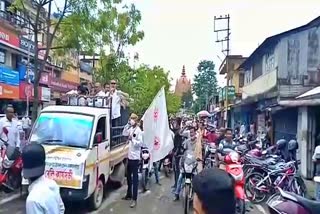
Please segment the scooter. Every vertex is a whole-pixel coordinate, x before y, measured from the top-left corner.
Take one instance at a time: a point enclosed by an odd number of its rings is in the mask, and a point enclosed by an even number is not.
[[[144,147],[141,150],[141,174],[142,178],[141,179],[142,183],[142,187],[145,192],[146,192],[149,179],[150,159],[150,153],[148,148]]]
[[[220,151],[223,156],[224,154],[224,157],[225,171],[231,175],[234,178],[235,182],[235,186],[236,206],[236,214],[245,214],[246,210],[245,201],[245,193],[244,189],[245,179],[243,168],[243,167],[240,162],[240,155],[235,151],[231,149],[222,149],[224,150]]]
[[[22,159],[19,151],[14,148],[10,146],[4,141],[0,138],[0,143],[3,144],[0,149],[0,189],[4,191],[5,193],[9,193],[20,188],[21,186],[21,182],[22,176],[21,178],[22,166]]]
[[[319,214],[320,212],[320,202],[315,201],[299,196],[295,194],[283,191],[280,187],[279,189],[278,187],[279,193],[274,194],[268,201],[267,204],[270,214],[277,214],[281,213],[294,214]]]

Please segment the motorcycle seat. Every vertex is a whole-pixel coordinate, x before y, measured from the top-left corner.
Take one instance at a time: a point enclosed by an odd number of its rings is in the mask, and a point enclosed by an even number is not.
[[[251,159],[252,163],[259,165],[267,165],[272,164],[273,161],[270,159],[261,159],[253,158]]]
[[[303,197],[292,193],[286,192],[284,193],[282,193],[282,197],[286,198],[285,199],[293,201],[300,204],[302,206],[306,208],[310,213],[315,214],[319,214],[320,212],[320,202],[314,201]]]

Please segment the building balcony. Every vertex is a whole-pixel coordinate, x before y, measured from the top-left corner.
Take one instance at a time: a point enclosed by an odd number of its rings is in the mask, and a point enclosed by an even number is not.
[[[276,70],[269,72],[259,77],[248,84],[242,87],[242,99],[246,99],[246,98],[265,93],[269,91],[277,85],[277,70]]]
[[[23,27],[24,25],[25,27],[25,23],[23,18],[11,13],[7,11],[0,11],[0,25],[5,27],[11,30],[16,31],[22,31]]]

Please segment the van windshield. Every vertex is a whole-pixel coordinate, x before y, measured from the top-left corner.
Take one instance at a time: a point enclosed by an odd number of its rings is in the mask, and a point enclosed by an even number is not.
[[[41,113],[37,120],[32,132],[30,140],[32,142],[36,142],[41,144],[54,145],[61,145],[65,146],[85,148],[89,145],[91,134],[93,126],[94,117],[92,116],[83,115],[70,113]]]

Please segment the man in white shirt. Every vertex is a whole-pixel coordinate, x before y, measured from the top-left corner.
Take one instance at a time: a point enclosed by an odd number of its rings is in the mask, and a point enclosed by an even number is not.
[[[106,95],[103,88],[102,88],[101,84],[97,82],[98,83],[95,83],[94,89],[95,87],[96,96],[106,96]]]
[[[46,156],[44,148],[40,144],[34,143],[26,146],[23,150],[22,155],[23,165],[23,169],[22,173],[24,177],[29,180],[30,185],[28,190],[29,194],[26,201],[26,214],[64,214],[65,210],[65,207],[60,195],[60,189],[55,181],[45,177],[45,162]]]
[[[21,121],[22,123],[22,128],[25,134],[25,138],[27,138],[29,136],[29,132],[31,127],[31,121],[29,117],[27,116],[29,115],[25,115],[22,119]]]
[[[135,207],[137,203],[138,187],[139,180],[138,179],[138,171],[140,159],[141,146],[143,145],[143,139],[142,132],[139,126],[138,125],[138,116],[135,114],[131,114],[130,119],[128,123],[125,127],[123,131],[123,136],[128,136],[129,148],[128,154],[127,175],[127,182],[128,186],[127,193],[123,200],[132,200],[130,207],[133,208]]]
[[[0,139],[1,137],[0,145],[1,145],[5,142],[10,146],[17,148],[20,148],[20,135],[18,125],[18,121],[16,120],[14,120],[14,109],[12,105],[8,105],[6,109],[6,116],[0,119]]]

